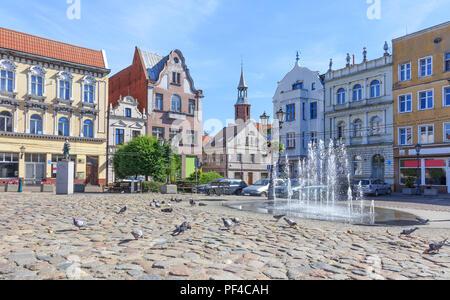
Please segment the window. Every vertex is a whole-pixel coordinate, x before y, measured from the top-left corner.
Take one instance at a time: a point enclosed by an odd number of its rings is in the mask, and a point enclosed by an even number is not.
[[[408,128],[399,128],[399,145],[412,145],[413,141],[412,136],[412,128],[410,127],[406,127]]]
[[[317,119],[318,115],[318,110],[317,112],[318,107],[317,106],[317,102],[314,102],[312,103],[311,104],[310,112],[311,116],[311,120],[313,120]]]
[[[337,138],[340,139],[344,139],[345,137],[345,122],[341,121],[341,123],[340,121],[337,127]]]
[[[2,70],[0,72],[0,88],[2,91],[13,92],[14,90],[14,74],[12,71]]]
[[[362,99],[362,86],[359,84],[358,84],[353,87],[353,101],[361,101]]]
[[[446,87],[444,87],[443,94],[444,102],[444,106],[450,106],[450,86]]]
[[[429,90],[427,91],[423,91],[419,92],[418,96],[419,100],[419,110],[424,110],[431,109],[434,107],[433,90]]]
[[[290,104],[286,106],[286,122],[296,121],[295,120],[295,104]]]
[[[446,164],[446,160],[444,159],[429,159],[425,160],[425,184],[427,185],[442,186],[446,186],[447,184]]]
[[[141,131],[137,130],[133,130],[132,133],[132,139],[134,139],[140,136],[141,136]]]
[[[432,125],[421,125],[423,126],[419,126],[419,140],[421,144],[430,144],[434,143],[434,126]]]
[[[399,98],[399,112],[402,113],[412,112],[412,94],[408,94],[406,95],[400,95]]]
[[[0,178],[3,179],[14,179],[18,178],[19,174],[19,154],[17,153],[0,153]]]
[[[214,162],[215,164],[216,160],[216,155],[214,152],[212,155],[212,162]]]
[[[315,146],[316,145],[318,144],[318,133],[316,132],[311,132],[311,144]]]
[[[90,120],[85,120],[84,122],[83,131],[84,137],[88,138],[92,138],[94,137],[93,122]]]
[[[172,100],[171,107],[171,111],[181,113],[181,98],[177,95],[173,95]]]
[[[405,64],[400,65],[399,69],[400,75],[400,81],[406,81],[411,80],[411,64],[410,62]]]
[[[31,77],[31,95],[38,96],[43,96],[43,76],[33,75]]]
[[[300,82],[293,84],[292,89],[294,90],[303,89],[303,82]]]
[[[444,141],[446,142],[450,142],[450,123],[444,123]]]
[[[197,141],[197,132],[195,131],[188,130],[186,136],[187,141],[187,145],[194,146],[196,146],[198,144]]]
[[[66,100],[70,100],[71,96],[70,97],[71,88],[70,90],[71,83],[68,81],[59,80],[59,88],[60,86],[59,93],[59,98],[62,99]]]
[[[0,132],[12,132],[13,130],[13,119],[12,114],[6,111],[4,111],[0,113]]]
[[[115,132],[115,144],[118,145],[123,145],[124,143],[124,129],[116,129]]]
[[[252,164],[255,164],[256,162],[256,155],[255,154],[251,154],[250,156],[250,160]]]
[[[178,145],[182,146],[182,130],[180,129],[169,129],[169,139],[171,143],[177,139],[178,141]]]
[[[194,115],[196,107],[196,105],[195,100],[191,100],[193,99],[189,100],[189,113],[190,115]]]
[[[165,139],[164,132],[164,128],[157,127],[153,127],[152,130],[152,136],[158,139]]]
[[[163,109],[163,95],[161,94],[155,94],[155,103],[154,108],[155,110],[159,110],[162,111]]]
[[[302,103],[302,116],[303,120],[306,120],[306,103]]]
[[[419,77],[424,77],[433,75],[432,74],[432,58],[431,56],[429,57],[419,59]]]
[[[84,103],[93,104],[95,103],[95,91],[96,81],[94,77],[90,76],[85,76],[85,78],[83,80],[83,101]]]
[[[125,108],[125,117],[131,118],[132,116],[132,112],[130,108]]]
[[[362,137],[362,121],[359,119],[358,119],[353,122],[353,137]]]
[[[380,117],[376,116],[372,118],[371,121],[370,126],[371,124],[371,135],[380,135],[382,132],[382,121]]]
[[[304,131],[302,134],[302,145],[303,149],[306,149],[307,148],[306,143],[307,142],[306,139],[306,134]]]
[[[237,162],[242,163],[242,154],[237,154]]]
[[[381,84],[379,80],[375,80],[371,82],[370,87],[370,92],[371,98],[375,98],[380,97],[381,93]]]
[[[316,83],[312,83],[311,91],[312,89],[312,91],[316,90]]]
[[[35,114],[30,117],[30,133],[33,134],[39,135],[42,134],[42,120],[41,116]]]
[[[61,136],[69,136],[69,121],[67,118],[63,117],[59,119],[58,126],[58,135]]]
[[[419,179],[421,182],[421,172],[418,172],[418,168],[422,168],[422,162],[417,160],[400,160],[400,184],[405,185],[408,177],[412,177],[414,180],[414,182],[417,182],[418,176],[419,174]]]
[[[444,71],[446,72],[450,71],[450,52],[448,53],[446,53],[444,57]]]
[[[290,149],[294,149],[296,146],[296,142],[295,133],[287,133],[287,148]]]
[[[342,88],[338,90],[337,95],[337,103],[338,105],[343,104],[345,104],[345,99],[346,95],[344,94],[346,94],[344,89]]]
[[[359,156],[355,156],[353,160],[353,166],[354,176],[362,176],[363,174],[363,161],[362,157],[358,155]]]
[[[172,83],[178,85],[182,84],[181,83],[181,74],[176,72],[172,72]]]

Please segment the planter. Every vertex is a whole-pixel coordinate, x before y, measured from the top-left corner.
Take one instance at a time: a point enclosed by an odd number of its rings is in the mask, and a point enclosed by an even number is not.
[[[19,185],[17,184],[7,184],[5,188],[5,191],[8,192],[19,192]]]
[[[84,184],[74,184],[74,192],[77,193],[85,193],[85,189],[86,185]]]
[[[54,191],[54,186],[49,184],[41,184],[41,192],[48,193],[53,193]]]
[[[164,194],[177,194],[177,186],[175,185],[163,185],[161,188],[161,193]]]
[[[416,195],[417,193],[417,189],[415,188],[403,188],[402,190],[402,194],[405,195]]]
[[[425,189],[424,191],[424,195],[427,196],[438,196],[439,192],[437,189]]]

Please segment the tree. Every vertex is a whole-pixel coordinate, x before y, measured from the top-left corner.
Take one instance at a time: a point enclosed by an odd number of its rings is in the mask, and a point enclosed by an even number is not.
[[[161,146],[157,138],[144,136],[139,136],[119,148],[114,155],[113,160],[113,165],[115,173],[118,178],[123,179],[133,176],[141,176],[152,177],[154,181],[165,182],[168,170],[168,164],[167,149],[168,145]]]

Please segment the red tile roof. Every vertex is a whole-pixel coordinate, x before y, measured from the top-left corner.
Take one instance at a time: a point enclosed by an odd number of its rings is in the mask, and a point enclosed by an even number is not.
[[[8,49],[32,54],[51,58],[96,67],[105,68],[105,63],[103,57],[102,51],[89,49],[51,40],[0,27],[0,47]]]

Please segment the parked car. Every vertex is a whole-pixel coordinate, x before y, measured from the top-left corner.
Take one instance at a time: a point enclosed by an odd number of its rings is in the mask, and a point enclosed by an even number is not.
[[[289,196],[288,189],[289,181],[285,181],[282,185],[276,187],[275,191],[276,195],[276,197],[281,198],[288,198]],[[291,179],[290,182],[292,193],[293,198],[298,198],[299,189],[300,187],[300,183],[298,179]]]
[[[205,189],[207,195],[211,195],[214,194],[218,196],[225,195],[241,195],[244,188],[248,186],[243,180],[237,179],[218,179],[213,181],[208,185],[210,186]]]
[[[366,195],[374,195],[377,197],[382,194],[389,195],[392,193],[391,186],[383,181],[383,180],[376,179],[378,180],[369,179],[365,180],[355,180],[354,183],[354,192],[357,194],[359,190],[359,186],[361,182],[362,192]]]
[[[267,197],[269,192],[270,180],[271,179],[263,179],[244,189],[243,190],[242,194],[244,195],[255,196]],[[275,181],[276,186],[282,185],[284,183],[282,179],[278,179]]]

